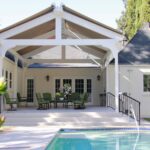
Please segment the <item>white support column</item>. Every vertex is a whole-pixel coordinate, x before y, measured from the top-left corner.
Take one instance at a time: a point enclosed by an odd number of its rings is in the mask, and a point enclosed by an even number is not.
[[[62,37],[62,20],[60,16],[56,17],[56,21],[55,25],[56,23],[55,28],[55,33],[56,39],[60,40]]]
[[[21,91],[23,96],[24,94],[25,98],[27,96],[26,89],[26,85],[25,87],[26,83],[26,76],[27,66],[25,65],[23,65],[22,78],[22,90]]]
[[[5,47],[1,46],[0,47],[0,78],[2,76],[3,64],[3,59],[5,56],[6,51]]]
[[[0,55],[0,77],[2,77],[3,64],[3,60],[4,56]],[[0,50],[1,52],[1,48]]]
[[[3,75],[2,71],[3,73],[3,58],[5,57],[6,49],[4,47],[0,46],[0,77],[2,77],[2,73]],[[4,109],[4,104],[2,96],[0,96],[0,113],[2,113]]]
[[[115,98],[116,112],[119,112],[119,71],[118,58],[118,52],[116,51],[114,51],[115,65]]]
[[[56,6],[54,13],[56,18],[55,21],[55,36],[57,40],[61,40],[62,38],[62,17],[63,11],[62,10],[62,6],[60,5],[61,6]]]
[[[66,58],[66,46],[60,46],[62,47],[61,52],[62,50],[62,59],[65,60]]]
[[[13,81],[14,87],[14,98],[18,97],[17,96],[18,88],[18,59],[19,58],[15,57],[15,63],[14,76],[14,83]]]

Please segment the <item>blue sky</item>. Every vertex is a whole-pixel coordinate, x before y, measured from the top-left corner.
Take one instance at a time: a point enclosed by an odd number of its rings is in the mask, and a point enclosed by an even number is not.
[[[121,12],[124,8],[122,0],[62,0],[63,3],[67,6],[87,16],[97,20],[100,22],[110,26],[114,28],[117,28],[117,25],[115,20],[121,15]],[[48,7],[53,3],[60,0],[0,0],[0,29],[1,29],[7,26],[32,15]]]

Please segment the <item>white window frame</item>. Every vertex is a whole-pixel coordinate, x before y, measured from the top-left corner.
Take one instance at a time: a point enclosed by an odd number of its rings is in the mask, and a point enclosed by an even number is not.
[[[91,79],[92,86],[91,87],[92,90],[91,95],[91,101],[87,103],[89,104],[93,104],[93,91],[94,87],[93,89],[94,84],[93,86],[94,80],[94,78],[83,76],[66,76],[68,77],[62,76],[57,76],[53,78],[54,80],[53,79],[53,84],[54,86],[52,91],[53,91],[52,95],[54,98],[55,94],[55,81],[56,79],[60,79],[60,88],[63,88],[63,79],[71,79],[72,81],[72,92],[75,92],[75,80],[78,79],[83,79],[84,81],[84,92],[87,92],[87,79]]]
[[[143,90],[142,88],[143,91],[141,91],[145,94],[150,94],[150,91],[144,91],[144,77],[146,75],[150,76],[150,73],[143,73],[142,78],[142,84]]]
[[[27,98],[27,80],[29,79],[33,79],[34,83],[34,87],[33,98],[33,102],[27,102],[29,103],[33,103],[34,105],[35,101],[36,97],[35,99],[36,87],[36,82],[34,77],[26,77],[25,82],[25,93]]]

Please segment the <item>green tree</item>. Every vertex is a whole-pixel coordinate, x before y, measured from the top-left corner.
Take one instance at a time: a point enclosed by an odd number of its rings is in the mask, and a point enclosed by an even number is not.
[[[127,6],[126,9],[126,19],[127,19],[125,31],[124,31],[128,37],[130,39],[135,33],[135,26],[136,14],[135,16],[136,12],[135,14],[136,3],[134,2],[137,0],[128,0]]]
[[[141,12],[141,16],[140,21],[143,22],[150,22],[150,0],[142,0],[141,10],[140,14]]]
[[[123,0],[125,7],[125,11],[123,12],[122,13],[121,17],[117,20],[118,28],[127,36],[128,40],[130,40],[141,26],[144,22],[150,22],[150,0]]]

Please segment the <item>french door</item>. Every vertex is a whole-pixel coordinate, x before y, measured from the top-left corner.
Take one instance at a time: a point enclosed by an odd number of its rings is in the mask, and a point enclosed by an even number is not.
[[[27,98],[28,102],[33,102],[34,98],[34,79],[27,79]]]

